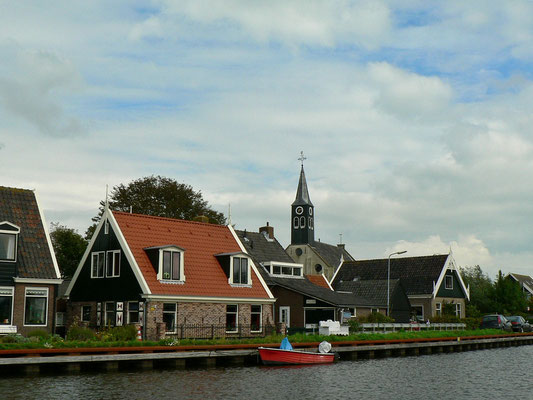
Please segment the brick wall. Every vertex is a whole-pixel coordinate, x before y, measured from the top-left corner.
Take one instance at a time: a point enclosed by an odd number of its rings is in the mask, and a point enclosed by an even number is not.
[[[37,329],[44,330],[49,333],[53,333],[52,330],[54,323],[54,309],[55,285],[31,284],[15,284],[14,297],[13,320],[12,324],[17,326],[17,332],[25,336],[30,332]],[[25,295],[26,287],[45,288],[49,288],[47,304],[47,324],[44,326],[24,326],[25,300]]]

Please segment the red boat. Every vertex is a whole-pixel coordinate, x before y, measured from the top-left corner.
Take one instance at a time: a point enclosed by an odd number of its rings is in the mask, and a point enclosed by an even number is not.
[[[283,365],[306,364],[316,364],[333,363],[335,358],[335,353],[324,353],[290,350],[275,348],[269,348],[259,347],[258,349],[261,360],[266,365]]]

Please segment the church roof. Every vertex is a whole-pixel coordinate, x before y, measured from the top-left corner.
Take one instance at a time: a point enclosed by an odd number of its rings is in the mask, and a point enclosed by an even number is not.
[[[291,206],[302,205],[308,205],[313,206],[312,202],[311,202],[306,181],[304,169],[302,164],[299,182],[297,190],[296,197]]]
[[[318,241],[316,241],[311,245],[320,256],[326,262],[331,266],[335,268],[339,266],[342,261],[354,261],[353,257],[342,247],[325,243]]]

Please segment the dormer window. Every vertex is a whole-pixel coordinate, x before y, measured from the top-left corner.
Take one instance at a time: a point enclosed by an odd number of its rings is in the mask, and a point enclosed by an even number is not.
[[[303,277],[303,265],[301,264],[290,263],[276,262],[268,262],[264,264],[265,269],[269,272],[269,274],[273,276],[294,277]]]
[[[176,246],[166,246],[159,248],[158,267],[158,272],[157,277],[161,282],[174,283],[182,283],[185,281],[184,268],[184,250]]]
[[[17,226],[6,221],[1,223],[0,224],[0,261],[15,262],[16,258],[17,249],[18,235],[20,232],[20,228]]]

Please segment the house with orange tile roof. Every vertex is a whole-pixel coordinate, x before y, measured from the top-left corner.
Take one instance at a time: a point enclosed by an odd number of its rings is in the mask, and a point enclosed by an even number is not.
[[[274,325],[273,306],[275,299],[259,272],[251,257],[245,252],[232,227],[206,223],[119,212],[106,209],[66,292],[69,308],[67,319],[69,325],[76,321],[94,328],[135,324],[142,328],[143,337],[150,340],[165,337],[203,337],[206,331],[211,336],[223,337],[264,335]]]

